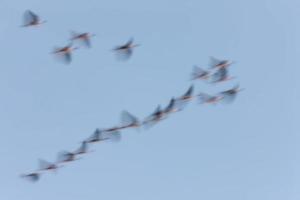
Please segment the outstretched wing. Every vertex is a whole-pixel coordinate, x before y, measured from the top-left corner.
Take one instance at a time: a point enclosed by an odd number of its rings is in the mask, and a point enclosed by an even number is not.
[[[39,20],[38,14],[37,16],[34,12],[33,12],[30,10],[26,10],[24,14],[24,25],[28,25],[34,22],[38,22]]]
[[[133,115],[127,111],[123,110],[125,111],[122,111],[121,116],[121,122],[123,126],[126,126],[134,124],[138,124],[139,122],[138,118]]]

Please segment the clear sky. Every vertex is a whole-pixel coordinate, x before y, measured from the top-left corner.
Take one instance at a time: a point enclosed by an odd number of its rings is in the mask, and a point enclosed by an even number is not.
[[[0,56],[0,145],[1,164],[0,169],[0,200],[70,199],[75,200],[89,199],[121,200],[201,200],[299,200],[300,194],[299,127],[296,122],[299,111],[299,59],[300,33],[299,22],[300,0],[154,0],[150,1],[132,0],[89,1],[59,0],[0,0]],[[231,105],[201,106],[193,102],[184,110],[147,131],[125,130],[121,143],[96,145],[91,148],[96,152],[63,168],[56,174],[46,174],[34,185],[19,178],[20,174],[36,169],[38,158],[55,161],[57,152],[64,150],[73,150],[98,127],[104,128],[118,124],[120,112],[125,109],[142,118],[151,113],[158,104],[165,105],[171,97],[181,95],[190,85],[189,76],[193,65],[207,66],[209,56],[232,59],[237,62],[229,70],[236,80],[213,87],[201,82],[194,82],[196,91],[214,93],[229,88],[238,83],[245,89]],[[81,49],[75,52],[71,66],[56,61],[50,53],[54,47],[67,44],[71,30],[95,33],[91,49]],[[126,41],[132,36],[140,45],[128,62],[118,62],[110,50],[114,47]],[[30,8],[48,22],[39,28],[21,28],[23,12]]]

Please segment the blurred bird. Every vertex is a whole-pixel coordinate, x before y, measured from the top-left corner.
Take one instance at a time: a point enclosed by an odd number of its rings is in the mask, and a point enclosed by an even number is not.
[[[188,89],[182,96],[178,98],[178,100],[182,100],[186,101],[187,100],[191,100],[193,97],[193,93],[194,87],[192,84]]]
[[[236,97],[238,92],[242,91],[244,89],[240,89],[239,85],[237,85],[232,88],[228,90],[221,92],[220,94],[222,98],[222,100],[224,100],[228,102],[232,102]]]
[[[108,128],[103,130],[103,132],[107,132],[118,131],[124,128],[121,126],[113,126],[115,127]]]
[[[180,110],[176,103],[176,102],[175,98],[172,98],[169,103],[163,111],[164,113],[168,115],[169,114],[176,112],[178,112]]]
[[[138,44],[134,44],[133,42],[133,38],[131,38],[126,44],[119,46],[117,46],[117,47],[113,49],[121,59],[129,59],[131,56],[133,52],[133,49],[136,47],[141,46]]]
[[[101,129],[96,129],[92,135],[86,140],[84,140],[88,143],[94,143],[102,141],[108,140],[109,138],[104,137],[103,133],[105,132],[100,130]]]
[[[200,103],[205,104],[205,103],[210,104],[215,104],[221,100],[221,98],[222,97],[218,96],[209,95],[205,93],[202,93],[198,94],[198,96]]]
[[[147,126],[145,127],[147,128],[151,126],[164,119],[165,119],[166,115],[165,114],[161,108],[161,107],[162,106],[158,105],[154,112],[144,120],[143,125]]]
[[[194,66],[191,76],[192,78],[190,79],[194,80],[198,80],[197,79],[201,80],[205,80],[209,78],[209,76],[210,72],[206,70],[204,70],[201,68],[197,66]]]
[[[194,87],[192,84],[185,93],[181,96],[175,99],[176,101],[176,106],[177,106],[179,110],[183,110],[189,101],[190,102],[194,97],[193,95]]]
[[[39,170],[42,171],[56,171],[59,167],[57,164],[53,163],[51,163],[47,161],[40,159],[39,160]]]
[[[29,181],[33,182],[37,182],[40,178],[41,174],[40,176],[40,173],[34,172],[33,173],[25,174],[21,175],[21,177]]]
[[[79,159],[77,157],[76,159],[76,154],[71,152],[65,151],[63,151],[59,153],[58,156],[58,163],[65,163],[74,161]]]
[[[55,48],[54,52],[53,52],[54,54],[59,56],[64,60],[66,64],[69,64],[72,60],[72,55],[71,55],[74,50],[78,49],[78,47],[72,47],[72,43],[71,43],[66,46],[58,48]]]
[[[70,33],[72,34],[71,41],[73,42],[78,41],[83,43],[86,47],[90,48],[91,46],[91,37],[94,37],[95,35],[96,34],[87,33],[89,32],[81,33],[77,33],[73,31]]]
[[[108,140],[112,142],[117,142],[121,141],[122,137],[120,131],[110,131],[108,132],[104,132],[103,135]]]
[[[224,67],[220,68],[212,75],[212,83],[218,83],[228,81],[234,79],[234,77],[230,77],[228,74],[228,69]]]
[[[41,25],[42,24],[47,22],[45,21],[41,21],[40,17],[36,14],[33,12],[29,10],[26,10],[23,17],[23,21],[24,21],[22,26],[24,27],[35,26]]]
[[[75,156],[76,155],[80,155],[88,153],[88,145],[87,141],[83,141],[78,149],[74,151]]]
[[[222,60],[212,57],[210,57],[210,64],[211,68],[225,68],[231,65],[232,63],[233,65],[233,62],[228,60]]]
[[[121,127],[124,128],[136,128],[140,127],[141,124],[140,123],[137,117],[136,117],[127,111],[123,110],[125,111],[122,111],[121,116],[121,123],[122,123]]]

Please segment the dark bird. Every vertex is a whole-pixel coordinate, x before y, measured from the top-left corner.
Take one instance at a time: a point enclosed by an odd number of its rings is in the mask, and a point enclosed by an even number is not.
[[[40,24],[46,23],[46,21],[42,21],[38,15],[33,12],[29,10],[26,10],[23,17],[23,21],[24,21],[22,26],[24,27],[35,26],[42,25]]]
[[[119,58],[124,59],[129,59],[131,56],[133,52],[133,49],[138,46],[140,45],[138,44],[134,44],[133,42],[133,38],[131,38],[126,44],[119,46],[117,46],[117,47],[113,49],[117,54]]]
[[[198,98],[200,102],[200,103],[205,104],[205,103],[208,104],[215,104],[221,100],[221,97],[219,96],[215,96],[204,93],[200,93],[199,95],[198,93]]]
[[[59,153],[58,156],[58,163],[66,163],[71,162],[77,160],[76,155],[76,154],[71,152],[65,151],[63,151]]]
[[[147,127],[149,127],[164,119],[165,119],[166,116],[163,110],[162,110],[160,105],[158,105],[154,112],[144,120],[143,124]]]
[[[225,100],[227,102],[232,102],[236,97],[239,92],[243,90],[244,89],[240,89],[239,85],[237,85],[232,88],[228,90],[221,92],[220,94],[222,98],[222,100]]]
[[[104,131],[99,130],[101,129],[96,129],[92,135],[86,140],[84,140],[88,143],[94,143],[107,140],[110,138],[104,137]]]
[[[228,81],[234,79],[234,77],[230,77],[228,73],[228,69],[224,67],[220,68],[212,75],[212,83],[218,83]]]
[[[194,66],[191,76],[191,79],[194,80],[200,79],[201,80],[205,80],[209,78],[209,76],[210,72],[206,70],[204,70],[201,68],[197,66]]]
[[[231,65],[232,63],[233,65],[233,62],[228,60],[222,60],[212,57],[210,57],[210,64],[211,68],[225,68]]]
[[[34,172],[33,173],[25,174],[21,175],[21,177],[29,181],[33,182],[37,182],[40,178],[41,174],[40,176],[40,173]]]
[[[89,32],[81,33],[72,32],[71,35],[72,33],[71,41],[79,41],[83,43],[86,47],[90,48],[91,46],[91,37],[94,37],[95,35],[96,34],[87,33]]]
[[[176,99],[176,104],[179,110],[183,110],[189,101],[190,102],[194,97],[193,95],[194,87],[192,84],[185,93],[181,96],[177,98]]]
[[[53,163],[51,163],[42,159],[39,159],[39,170],[42,171],[56,171],[59,167],[57,164]]]
[[[103,137],[112,142],[117,142],[121,141],[122,138],[121,133],[120,131],[108,131],[110,132],[105,132],[103,133]]]
[[[115,127],[108,128],[103,130],[103,133],[106,132],[118,131],[124,128],[121,126],[113,126]]]
[[[56,47],[53,53],[63,59],[63,61],[67,64],[71,63],[72,59],[72,52],[77,49],[79,48],[77,47],[72,47],[72,43],[68,45],[63,47],[57,48]]]
[[[163,111],[164,113],[168,115],[169,114],[176,112],[178,112],[180,110],[176,102],[175,98],[172,98],[169,103]]]
[[[121,120],[122,126],[120,127],[125,128],[136,128],[140,127],[141,123],[140,125],[139,119],[127,111],[123,110],[125,111],[122,111],[121,116]]]
[[[187,100],[191,100],[193,97],[193,93],[194,87],[192,84],[188,89],[182,96],[178,98],[178,100],[182,100],[186,101]]]
[[[87,141],[83,141],[78,149],[77,148],[74,152],[75,155],[80,155],[88,153],[88,145]]]

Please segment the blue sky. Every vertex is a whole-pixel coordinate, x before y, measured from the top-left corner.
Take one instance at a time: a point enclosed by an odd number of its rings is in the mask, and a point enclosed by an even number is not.
[[[249,200],[296,200],[300,198],[299,147],[298,127],[295,119],[300,110],[298,105],[299,93],[298,67],[299,39],[298,17],[300,2],[296,0],[213,0],[209,1],[189,0],[184,1],[166,0],[140,1],[136,0],[88,1],[75,1],[1,0],[0,17],[0,52],[2,56],[0,60],[0,120],[1,186],[0,199],[12,200],[59,199],[129,199],[160,200],[164,199]],[[120,112],[125,109],[142,118],[151,113],[158,104],[165,105],[172,96],[178,96],[190,86],[189,76],[193,65],[207,66],[209,56],[232,59],[237,62],[231,68],[230,73],[239,78],[215,87],[199,82],[194,83],[197,92],[215,93],[231,87],[238,82],[245,89],[231,105],[201,106],[193,102],[184,110],[147,131],[125,130],[121,143],[96,145],[91,148],[97,152],[63,168],[56,174],[45,174],[37,184],[31,184],[19,178],[20,174],[37,168],[37,158],[55,161],[57,152],[64,150],[73,150],[98,127],[104,128],[118,124]],[[70,66],[55,61],[50,53],[54,47],[67,44],[70,30],[95,33],[96,37],[92,39],[93,48],[76,50]],[[110,50],[114,47],[126,41],[132,36],[139,45],[129,62],[118,62]],[[26,29],[20,27],[25,9],[31,9],[49,22],[40,28]]]

